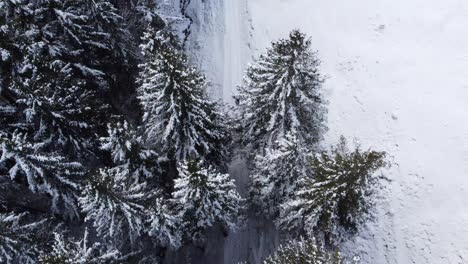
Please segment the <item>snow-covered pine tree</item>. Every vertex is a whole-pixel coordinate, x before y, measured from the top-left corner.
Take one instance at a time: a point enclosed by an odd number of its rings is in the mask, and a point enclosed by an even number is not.
[[[159,1],[158,3],[152,0],[121,0],[119,1],[114,1],[120,10],[128,27],[130,32],[134,35],[135,41],[138,42],[144,31],[150,26],[159,29],[165,28],[166,24],[163,20],[158,14],[158,8],[161,3]]]
[[[141,136],[138,135],[136,130],[126,121],[120,121],[118,120],[108,124],[108,135],[101,138],[101,149],[110,153],[113,163],[117,166],[122,167],[130,173],[129,177],[136,182],[143,182],[143,181],[154,184],[158,181],[159,168],[158,164],[160,160],[158,158],[156,152],[144,146],[144,143]]]
[[[15,133],[10,136],[5,133],[0,133],[0,175],[9,177],[11,181],[10,184],[25,183],[33,193],[41,193],[49,195],[51,199],[51,203],[50,207],[52,212],[61,214],[71,218],[79,218],[79,211],[76,204],[76,194],[80,186],[78,183],[84,176],[84,171],[82,166],[78,163],[69,161],[63,156],[57,153],[44,150],[44,143],[31,143],[27,134]],[[2,206],[6,208],[10,208],[8,204]]]
[[[146,216],[145,203],[150,199],[146,184],[133,181],[129,176],[130,172],[122,167],[101,169],[89,182],[82,192],[79,201],[82,211],[86,215],[85,220],[91,222],[96,230],[98,235],[107,240],[107,243],[120,248],[124,246],[128,246],[128,242],[134,249],[138,242],[137,240],[146,230]]]
[[[66,237],[62,234],[58,233],[54,233],[54,242],[52,246],[52,250],[49,252],[42,252],[39,263],[44,264],[90,264],[113,263],[120,263],[121,258],[120,253],[117,249],[108,248],[106,244],[102,244],[97,242],[93,243],[89,241],[88,229],[85,229],[83,237],[77,241],[70,241],[70,238]]]
[[[230,229],[236,229],[242,206],[243,200],[236,190],[234,180],[229,178],[229,174],[223,174],[216,171],[211,167],[204,167],[200,161],[192,160],[179,165],[179,178],[175,180],[175,190],[173,194],[174,201],[178,206],[181,218],[183,219],[183,232],[187,238],[198,243],[203,243],[204,239],[204,232],[208,228],[218,224]]]
[[[192,158],[201,159],[209,163],[221,164],[224,160],[224,150],[223,146],[226,140],[226,130],[223,124],[222,114],[219,110],[217,104],[209,99],[206,93],[207,82],[204,76],[194,68],[189,66],[186,55],[175,42],[175,37],[166,32],[158,32],[150,26],[144,36],[142,48],[144,53],[145,61],[140,67],[140,73],[138,93],[143,109],[143,120],[147,142],[151,144],[168,156],[169,160],[182,161]]]
[[[302,239],[295,241],[291,241],[279,247],[279,249],[271,256],[265,259],[264,264],[334,264],[344,264],[349,263],[344,260],[340,255],[339,251],[332,253],[327,251],[323,245],[319,243],[317,243],[315,239],[304,240],[306,239]]]
[[[118,10],[110,0],[84,0],[83,4],[86,11],[87,19],[87,25],[91,26],[90,30],[88,43],[93,45],[98,49],[92,54],[98,54],[96,65],[103,67],[105,73],[110,69],[109,66],[113,67],[117,66],[126,66],[127,61],[132,54],[129,54],[131,46],[128,41],[132,41],[130,32],[126,28],[127,26],[122,16],[120,15]],[[106,62],[111,63],[120,62],[116,65],[106,65]]]
[[[165,248],[178,248],[181,244],[180,222],[176,215],[175,211],[160,188],[157,153],[146,148],[134,129],[125,121],[118,121],[108,126],[108,136],[101,139],[102,144],[101,148],[111,155],[113,165],[101,170],[86,187],[83,194],[79,199],[82,208],[87,220],[91,221],[96,229],[97,234],[125,252],[124,248],[142,249],[144,246],[136,239],[150,236],[154,246]]]
[[[36,233],[37,229],[43,225],[44,221],[34,222],[28,222],[26,213],[19,214],[9,213],[0,213],[0,262],[7,264],[19,263],[30,264],[36,263],[37,258],[40,253],[41,248],[38,248],[38,244],[35,240],[34,234]]]
[[[82,210],[86,215],[86,219],[92,222],[98,234],[107,239],[111,239],[115,246],[121,246],[128,242],[134,245],[139,237],[147,232],[148,204],[157,196],[157,157],[154,152],[143,147],[141,140],[137,135],[135,130],[125,121],[117,121],[108,125],[108,136],[101,139],[102,144],[101,148],[110,153],[112,160],[112,165],[101,170],[91,178],[79,199]]]
[[[265,155],[258,155],[255,161],[254,168],[251,174],[252,185],[250,190],[252,202],[262,210],[264,214],[274,219],[279,215],[279,208],[281,204],[294,198],[295,193],[298,188],[298,183],[299,179],[307,177],[310,173],[308,156],[305,149],[301,145],[296,136],[289,133],[283,138],[278,139],[274,149],[266,149]]]
[[[0,43],[3,53],[10,55],[2,77],[4,91],[14,95],[9,97],[8,103],[17,106],[17,113],[25,115],[23,118],[34,125],[34,131],[40,131],[44,134],[54,134],[50,142],[59,143],[69,152],[75,155],[89,156],[89,153],[84,153],[86,149],[95,150],[97,141],[96,133],[103,133],[105,127],[99,124],[106,123],[109,116],[108,96],[104,96],[112,78],[108,65],[121,65],[117,58],[123,58],[124,51],[119,52],[120,56],[112,56],[125,40],[116,40],[117,32],[124,34],[123,24],[117,22],[122,20],[106,0],[66,1],[49,0],[41,1],[32,1],[28,0],[14,1],[5,1],[1,18],[10,22],[7,27],[1,27],[7,38]]]
[[[56,212],[58,208],[76,211],[75,195],[72,191],[77,190],[76,176],[82,176],[83,172],[77,172],[78,164],[67,160],[72,160],[95,164],[100,162],[98,150],[99,136],[105,132],[105,125],[111,113],[108,98],[109,86],[115,78],[114,70],[107,66],[117,67],[125,63],[126,58],[125,43],[126,29],[122,19],[109,1],[105,0],[66,1],[52,0],[37,1],[29,0],[6,0],[0,4],[0,21],[8,21],[8,25],[2,23],[0,31],[1,36],[0,49],[2,54],[0,84],[0,125],[2,129],[3,158],[0,167],[0,173],[12,176],[11,185],[27,185],[31,190],[48,194],[52,197],[52,209]],[[62,200],[63,206],[56,206],[58,200]],[[27,172],[23,170],[25,166],[32,169]]]
[[[238,118],[241,134],[241,143],[249,149],[257,150],[271,147],[280,138],[289,133],[295,134],[303,146],[308,148],[313,147],[320,140],[325,129],[325,101],[322,95],[322,85],[323,79],[318,70],[319,62],[316,55],[311,49],[311,41],[301,32],[294,30],[290,34],[288,39],[282,39],[272,43],[272,47],[247,69],[247,74],[239,90],[239,94],[235,97],[239,111]]]
[[[312,161],[313,178],[306,178],[302,181],[296,198],[283,204],[279,221],[280,227],[289,231],[304,229],[309,234],[315,234],[324,238],[327,244],[333,244],[344,235],[356,233],[360,224],[369,217],[375,201],[372,194],[381,184],[382,177],[374,173],[386,165],[384,152],[379,152],[371,150],[362,151],[358,148],[351,152],[347,149],[345,140],[342,136],[340,143],[329,152],[323,152],[315,156]]]
[[[170,201],[164,199],[159,196],[152,205],[149,210],[149,229],[148,233],[152,238],[155,242],[155,244],[164,247],[175,249],[179,248],[182,244],[182,237],[181,222],[176,214],[176,210],[174,209],[174,205],[169,205]]]

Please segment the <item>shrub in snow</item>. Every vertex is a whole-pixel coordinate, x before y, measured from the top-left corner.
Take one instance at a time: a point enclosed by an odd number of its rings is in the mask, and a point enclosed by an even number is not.
[[[238,193],[233,179],[230,179],[228,174],[223,174],[216,171],[211,167],[203,167],[201,163],[193,160],[180,164],[179,168],[179,178],[175,180],[175,190],[172,197],[179,208],[180,215],[183,220],[183,232],[187,235],[189,239],[202,242],[204,240],[203,233],[206,229],[216,224],[220,224],[231,229],[235,229],[240,214],[241,206],[243,200]]]
[[[330,243],[335,239],[340,237],[342,231],[355,233],[360,224],[367,219],[375,201],[372,196],[373,191],[380,186],[380,176],[374,173],[385,165],[385,153],[370,150],[362,151],[358,148],[351,152],[346,147],[346,141],[342,138],[340,144],[329,152],[323,152],[312,159],[313,178],[304,179],[297,193],[296,199],[283,204],[279,223],[282,228],[288,230],[296,230],[303,227],[309,234],[316,233],[323,235],[326,241]]]
[[[140,66],[140,73],[138,93],[144,113],[143,120],[147,141],[155,146],[172,160],[182,161],[191,158],[202,158],[206,161],[219,164],[224,161],[223,145],[226,137],[226,130],[223,124],[222,115],[219,111],[217,104],[209,99],[206,93],[207,83],[204,76],[194,68],[189,66],[186,55],[180,50],[172,45],[172,41],[167,39],[170,34],[157,33],[151,26],[144,36],[142,48],[144,52],[145,63]]]
[[[327,251],[322,244],[317,243],[314,239],[307,240],[301,239],[302,240],[288,242],[287,244],[280,246],[278,250],[271,256],[266,259],[263,263],[266,264],[332,264],[343,264],[348,263],[341,257],[339,252],[331,253]]]
[[[268,216],[274,218],[278,217],[280,204],[287,202],[294,198],[294,195],[298,188],[298,180],[308,176],[308,160],[304,149],[300,144],[296,136],[288,133],[282,138],[277,141],[275,148],[271,149],[266,149],[266,154],[257,156],[254,164],[254,168],[251,175],[252,185],[250,190],[252,201],[258,207]]]
[[[119,251],[115,249],[110,249],[100,243],[90,243],[88,236],[88,231],[85,230],[83,238],[77,241],[70,241],[69,239],[58,233],[54,233],[54,241],[51,252],[43,253],[40,259],[40,263],[45,264],[89,264],[112,263],[122,263],[118,262],[120,255]]]
[[[289,38],[280,40],[272,43],[272,47],[267,50],[266,54],[262,54],[256,63],[248,68],[247,74],[236,98],[238,104],[240,129],[242,134],[241,139],[243,145],[255,150],[270,147],[279,139],[290,133],[295,134],[304,146],[311,147],[319,141],[325,129],[325,102],[322,96],[322,78],[318,71],[319,62],[314,52],[310,51],[311,41],[301,32],[295,30],[290,33]]]

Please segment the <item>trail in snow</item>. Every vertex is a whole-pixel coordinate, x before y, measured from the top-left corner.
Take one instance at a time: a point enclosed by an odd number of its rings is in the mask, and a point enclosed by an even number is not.
[[[247,64],[251,55],[251,51],[249,47],[249,19],[247,5],[247,0],[190,0],[190,4],[186,8],[186,13],[194,20],[190,29],[191,33],[187,41],[187,50],[191,51],[190,58],[192,62],[205,72],[212,84],[211,96],[221,98],[225,103],[233,104],[232,95],[236,92],[236,87],[241,81]],[[187,245],[176,252],[168,251],[166,256],[164,264],[236,264],[243,261],[254,264],[259,264],[263,258],[272,253],[278,244],[278,235],[272,223],[261,219],[252,212],[250,212],[245,226],[236,232],[231,232],[226,238],[217,226],[208,232],[207,242],[203,250],[192,245]],[[249,178],[245,163],[241,158],[232,162],[229,168],[229,173],[235,180],[239,191],[244,197],[248,196]]]
[[[241,81],[243,77],[245,67],[247,62],[246,59],[249,52],[247,45],[248,41],[247,34],[247,17],[246,0],[224,0],[225,33],[224,36],[224,52],[223,85],[222,92],[223,90],[223,100],[227,103],[232,103],[232,96],[235,92],[237,86]]]

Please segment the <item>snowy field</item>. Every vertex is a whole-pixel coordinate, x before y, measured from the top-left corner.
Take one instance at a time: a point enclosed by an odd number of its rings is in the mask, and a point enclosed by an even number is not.
[[[291,29],[298,28],[310,35],[322,61],[322,71],[328,78],[325,86],[330,103],[328,143],[334,143],[341,133],[350,139],[358,138],[361,145],[387,151],[394,165],[386,174],[392,179],[389,189],[388,200],[380,203],[380,213],[376,224],[368,226],[368,230],[349,247],[360,253],[364,263],[468,263],[468,18],[468,2],[463,0],[303,0],[226,0],[226,32],[225,55],[224,76],[231,73],[238,77],[247,62],[239,61],[247,51],[255,55],[264,50],[271,40],[286,36]],[[224,80],[223,93],[225,98],[237,80]],[[241,45],[247,49],[248,42],[252,50],[242,51],[234,49]],[[247,37],[246,31],[250,31],[251,37]]]

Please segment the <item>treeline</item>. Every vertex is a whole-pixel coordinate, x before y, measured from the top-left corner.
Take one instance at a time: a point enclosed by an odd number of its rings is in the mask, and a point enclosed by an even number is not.
[[[319,62],[308,38],[299,31],[293,31],[288,38],[277,41],[249,68],[236,100],[235,112],[231,114],[207,95],[208,83],[204,75],[190,64],[178,37],[157,13],[157,8],[151,0],[114,1],[102,0],[3,0],[0,6],[0,263],[159,263],[167,250],[176,250],[186,243],[204,247],[207,228],[221,226],[226,235],[239,228],[248,209],[255,209],[285,232],[285,239],[303,239],[283,247],[265,263],[289,263],[283,257],[300,249],[310,255],[310,247],[324,252],[323,259],[342,259],[327,252],[336,248],[343,237],[354,234],[368,217],[373,204],[372,191],[380,183],[374,172],[385,165],[383,152],[347,150],[345,141],[325,152],[321,141],[326,128],[326,102],[322,94],[323,79],[318,70]],[[241,197],[226,170],[232,156],[240,154],[247,157],[252,184],[250,197]]]

